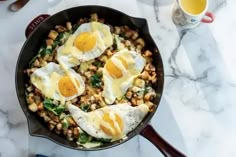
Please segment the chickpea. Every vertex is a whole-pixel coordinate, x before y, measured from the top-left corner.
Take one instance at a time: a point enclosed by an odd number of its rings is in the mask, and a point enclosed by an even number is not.
[[[56,126],[57,130],[61,130],[62,128],[62,123],[58,123]]]
[[[40,63],[38,59],[36,59],[33,64],[34,67],[40,67]]]
[[[38,110],[43,110],[44,108],[44,107],[42,102],[41,101],[38,105]]]
[[[155,104],[150,101],[148,101],[144,103],[150,108],[148,109],[152,109],[154,105]]]
[[[41,95],[41,91],[37,88],[35,88],[35,91],[34,91],[36,95],[42,96]]]
[[[59,122],[59,117],[58,116],[54,116],[53,118],[52,116],[52,120],[57,123]]]
[[[114,54],[110,51],[112,50],[107,50],[106,52],[108,57],[110,57]]]
[[[157,79],[156,74],[154,75],[149,77],[149,79],[153,84],[156,83]]]
[[[51,132],[55,127],[55,125],[48,123],[48,127]]]
[[[33,96],[28,96],[28,102],[29,104],[33,104],[34,102]]]
[[[53,60],[53,56],[49,56],[47,60],[48,62],[52,62]]]
[[[149,76],[149,75],[147,71],[143,71],[141,74],[141,78],[145,80],[148,80]]]
[[[146,50],[143,55],[146,57],[148,57],[152,56],[152,52],[148,50]]]
[[[154,92],[149,92],[150,93],[146,93],[144,96],[144,100],[149,101],[151,101],[156,95],[156,93]]]
[[[61,134],[61,130],[59,130],[55,129],[55,133],[57,134]]]
[[[142,88],[145,86],[145,81],[141,79],[137,78],[136,80],[135,78],[134,85],[139,87]]]
[[[125,40],[125,43],[124,43],[126,47],[127,47],[131,46],[131,42],[129,40]]]
[[[137,105],[139,105],[143,104],[143,100],[142,99],[138,99],[137,101]]]
[[[66,30],[66,28],[65,27],[60,25],[56,25],[55,28],[55,30],[56,28],[58,32],[65,32]]]
[[[136,47],[136,51],[138,52],[142,52],[141,51],[143,47],[141,45],[137,45]]]
[[[138,32],[134,31],[132,36],[132,40],[136,40],[137,39],[139,35]]]
[[[71,138],[73,134],[72,130],[70,129],[68,129],[66,134],[67,136],[67,138]]]
[[[126,94],[126,98],[131,99],[132,95],[133,95],[132,91],[128,91]]]
[[[142,45],[140,46],[145,47],[145,43],[144,39],[140,38],[139,38],[135,41],[137,45]]]
[[[75,98],[71,100],[72,103],[76,103],[78,100],[78,98]]]
[[[79,132],[78,128],[74,128],[73,131],[73,135],[75,139],[76,137],[76,140],[79,136]]]
[[[66,119],[70,124],[72,126],[76,126],[76,123],[74,121],[71,117],[69,117]]]
[[[137,106],[137,102],[135,98],[133,98],[132,97],[131,102],[133,106]]]
[[[27,91],[30,92],[34,91],[33,90],[33,88],[34,87],[31,86],[27,87]]]
[[[130,30],[126,32],[125,35],[126,38],[130,38],[133,34],[132,30]]]
[[[115,27],[115,29],[114,33],[119,35],[121,31],[120,27]]]
[[[68,129],[67,128],[63,128],[63,133],[66,137]]]
[[[151,72],[155,72],[155,66],[150,63],[149,63],[145,66],[145,70]]]
[[[72,29],[72,25],[71,22],[66,22],[66,26],[67,30],[71,30]]]
[[[94,72],[97,71],[97,67],[92,65],[90,67],[89,65],[89,70],[94,71]]]
[[[96,110],[96,104],[95,103],[91,105],[90,108],[92,111],[95,110]]]
[[[49,123],[55,125],[57,125],[55,124],[57,123],[52,120],[50,120]]]

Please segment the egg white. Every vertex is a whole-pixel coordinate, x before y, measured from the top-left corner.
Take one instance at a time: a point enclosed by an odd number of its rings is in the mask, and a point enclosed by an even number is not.
[[[33,85],[39,89],[46,97],[61,101],[70,100],[80,95],[84,92],[85,88],[85,85],[83,80],[81,76],[72,69],[66,69],[66,71],[59,65],[52,62],[50,63],[49,63],[45,66],[34,71],[31,76],[30,78]],[[79,82],[79,86],[80,87],[76,86],[78,92],[74,95],[69,97],[65,97],[62,95],[61,94],[58,87],[58,83],[61,77],[66,76],[64,75],[69,75],[69,76],[73,81],[71,82],[77,81]]]
[[[126,92],[128,88],[132,86],[134,80],[142,71],[145,65],[145,59],[138,53],[134,51],[129,51],[125,49],[122,50],[118,52],[110,58],[113,62],[122,72],[122,77],[116,79],[111,76],[105,67],[103,69],[104,88],[103,92],[103,96],[105,99],[106,103],[111,104],[115,101],[116,98],[120,99]],[[116,58],[121,56],[123,56],[129,64],[128,69],[125,69],[125,68],[121,62],[121,61]]]
[[[124,137],[130,132],[136,128],[147,114],[149,110],[149,108],[144,104],[134,107],[130,106],[130,104],[126,103],[122,103],[124,104],[118,104],[104,107],[87,113],[82,111],[80,108],[71,104],[68,105],[68,109],[73,118],[80,128],[90,135],[96,138],[112,139],[113,141],[116,140],[120,139]],[[104,114],[105,113],[112,113],[110,112],[117,114],[122,120],[123,124],[123,128],[122,135],[118,137],[119,138],[110,136],[103,132],[103,130],[99,127],[102,123],[102,119],[101,118]]]
[[[100,56],[105,50],[107,48],[113,44],[113,39],[109,26],[106,25],[101,23],[95,22],[91,22],[89,23],[85,23],[79,26],[75,32],[69,37],[65,44],[58,48],[57,53],[57,60],[62,63],[66,65],[68,67],[73,67],[78,65],[82,62],[91,60]],[[74,45],[75,38],[83,32],[92,32],[96,38],[96,43],[93,49],[89,51],[83,52],[76,47]]]

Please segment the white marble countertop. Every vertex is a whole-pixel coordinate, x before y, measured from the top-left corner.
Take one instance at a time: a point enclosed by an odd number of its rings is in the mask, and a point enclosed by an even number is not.
[[[147,19],[152,35],[160,50],[161,55],[163,59],[165,70],[165,81],[164,94],[157,112],[151,122],[154,127],[163,137],[177,148],[186,154],[191,157],[231,157],[236,156],[236,95],[236,50],[235,46],[236,36],[236,1],[232,0],[210,0],[210,10],[216,14],[216,19],[214,23],[208,25],[203,23],[195,29],[187,30],[181,30],[174,25],[171,19],[171,13],[173,4],[173,0],[112,0],[108,1],[104,0],[72,0],[62,0],[54,1],[50,0],[50,4],[45,0],[31,0],[23,9],[16,13],[8,12],[6,8],[13,0],[4,2],[0,2],[0,22],[1,26],[0,41],[0,74],[1,72],[0,82],[0,157],[24,157],[39,153],[55,157],[61,157],[65,156],[76,157],[80,156],[89,157],[104,157],[108,156],[117,157],[123,156],[150,157],[162,156],[156,148],[149,142],[141,136],[137,136],[126,143],[111,149],[95,152],[86,152],[71,150],[58,145],[46,139],[29,136],[26,119],[20,107],[16,97],[14,81],[14,74],[16,61],[21,48],[25,40],[24,33],[24,29],[31,19],[42,13],[48,13],[52,14],[66,8],[78,5],[92,4],[108,6],[122,11],[132,16],[142,17]]]

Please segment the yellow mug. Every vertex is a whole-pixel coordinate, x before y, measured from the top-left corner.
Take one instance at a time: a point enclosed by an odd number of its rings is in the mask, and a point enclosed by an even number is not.
[[[176,3],[175,3],[172,15],[173,22],[177,25],[179,25],[186,28],[191,28],[195,27],[202,22],[205,23],[211,23],[213,22],[215,18],[213,13],[207,11],[208,7],[208,0],[176,0]]]

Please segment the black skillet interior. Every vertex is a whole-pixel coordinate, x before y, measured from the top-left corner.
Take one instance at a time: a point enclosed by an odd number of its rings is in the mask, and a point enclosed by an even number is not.
[[[157,47],[154,42],[149,32],[147,22],[145,19],[131,17],[119,11],[110,8],[99,6],[79,6],[62,11],[48,18],[37,27],[31,34],[28,38],[21,50],[16,67],[16,90],[20,104],[27,118],[29,129],[30,134],[34,136],[38,136],[46,138],[51,140],[63,146],[75,149],[82,150],[98,150],[112,147],[120,144],[124,142],[138,134],[148,123],[152,117],[156,110],[159,104],[161,97],[163,89],[164,79],[164,73],[162,60]],[[68,21],[75,23],[80,18],[89,17],[91,13],[97,13],[100,18],[104,18],[106,22],[114,26],[128,25],[130,27],[139,30],[141,38],[142,36],[146,43],[146,48],[154,52],[155,52],[153,56],[154,64],[156,66],[158,77],[158,82],[155,86],[155,89],[158,94],[158,96],[155,101],[156,105],[153,112],[148,114],[141,124],[133,131],[127,135],[126,139],[106,144],[100,147],[87,149],[80,147],[74,142],[70,142],[63,137],[49,131],[47,127],[42,120],[39,119],[37,115],[29,111],[27,105],[28,107],[25,97],[25,84],[28,80],[28,79],[23,72],[28,66],[29,61],[36,55],[42,42],[47,36],[50,30],[54,28],[54,26],[59,24],[64,25]]]

